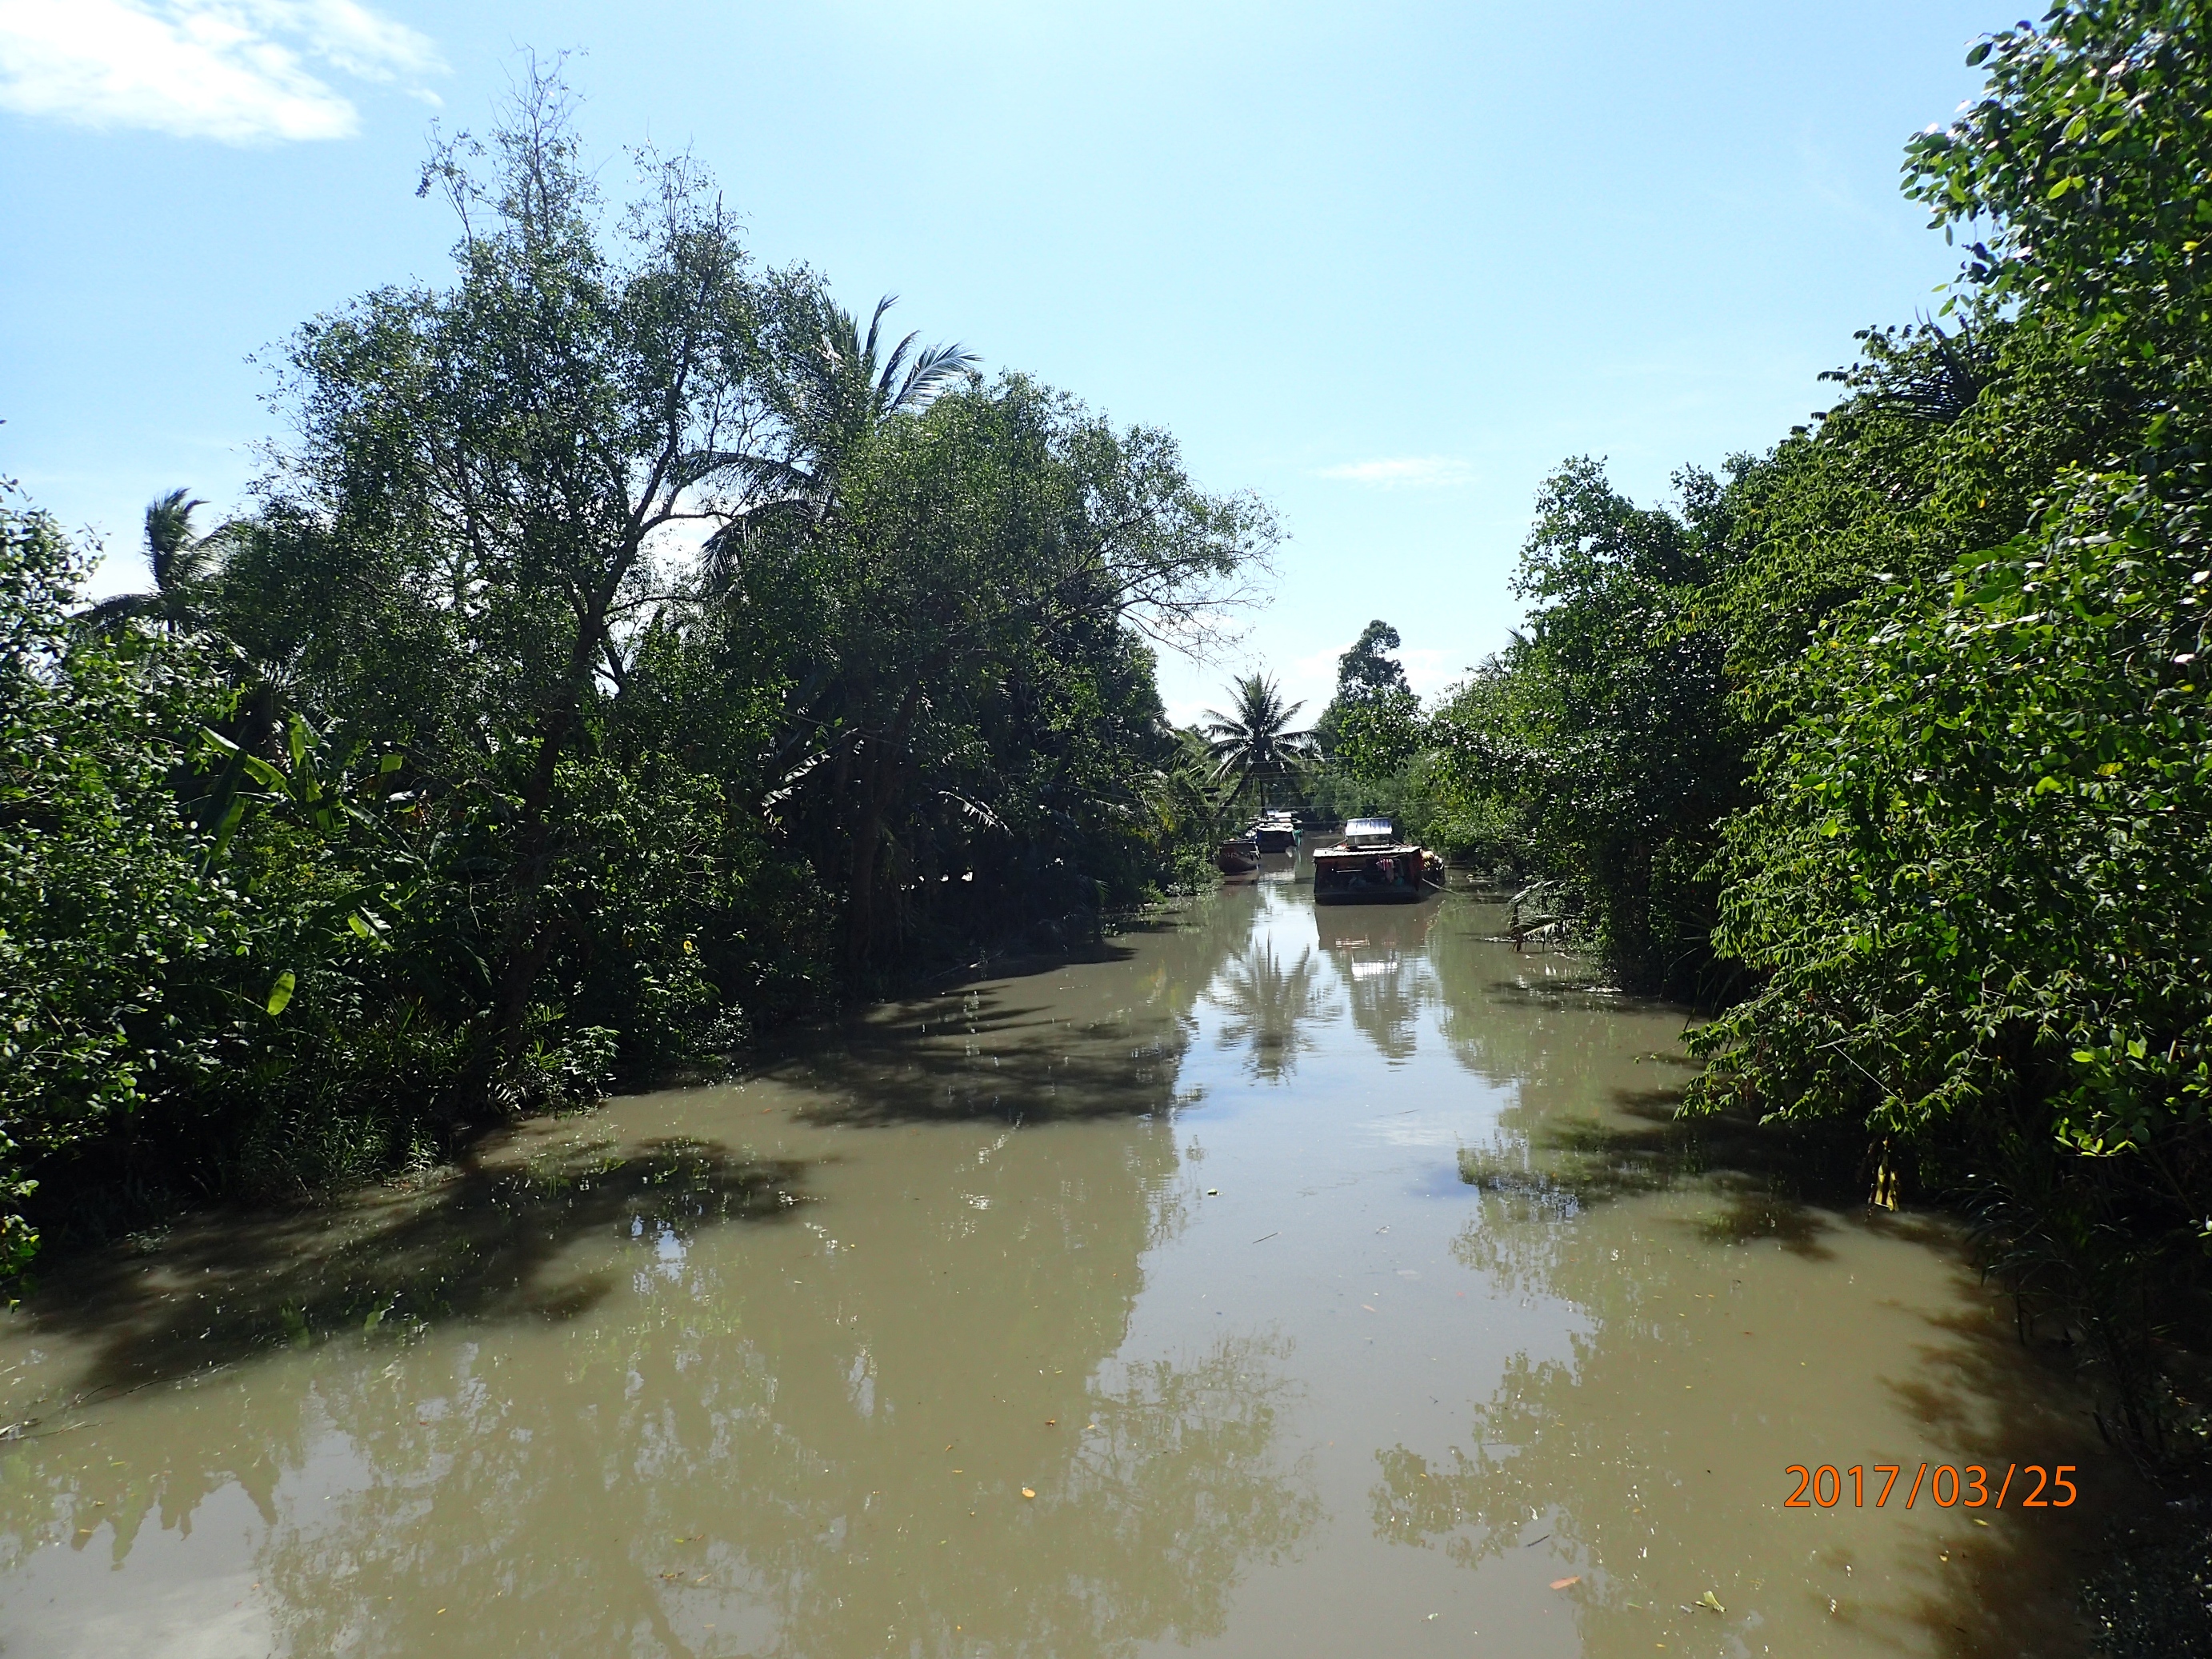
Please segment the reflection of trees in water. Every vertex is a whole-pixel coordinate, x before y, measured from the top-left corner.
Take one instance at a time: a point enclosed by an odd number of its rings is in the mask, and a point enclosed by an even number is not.
[[[817,1032],[759,1066],[753,1074],[815,1095],[803,1113],[811,1121],[865,1126],[980,1119],[1028,1123],[1146,1114],[1174,1107],[1196,1003],[1225,958],[1248,940],[1258,913],[1249,888],[1223,892],[1133,924],[1089,959],[1051,963],[945,994],[878,1005],[838,1029],[831,1041]]]
[[[1379,1449],[1370,1509],[1376,1535],[1396,1543],[1441,1548],[1455,1564],[1470,1568],[1519,1552],[1547,1533],[1541,1551],[1562,1574],[1597,1572],[1573,1593],[1579,1638],[1585,1650],[1650,1650],[1654,1620],[1711,1583],[1732,1601],[1739,1561],[1719,1543],[1743,1496],[1688,1480],[1691,1462],[1733,1434],[1730,1414],[1741,1407],[1717,1389],[1703,1399],[1683,1390],[1685,1380],[1707,1381],[1698,1350],[1674,1313],[1684,1305],[1668,1252],[1692,1245],[1662,1218],[1646,1227],[1594,1226],[1610,1199],[1642,1188],[1631,1176],[1614,1186],[1601,1169],[1587,1186],[1576,1177],[1589,1172],[1570,1155],[1561,1173],[1486,1157],[1478,1163],[1479,1206],[1452,1245],[1454,1256],[1508,1295],[1570,1303],[1578,1316],[1565,1358],[1512,1355],[1487,1400],[1475,1409],[1466,1441],[1436,1455],[1399,1444]],[[1668,1586],[1697,1582],[1655,1607],[1641,1551],[1650,1549]]]
[[[1259,1337],[1224,1339],[1192,1364],[1158,1360],[1131,1369],[1114,1393],[1092,1396],[1096,1420],[1113,1429],[1086,1444],[1068,1471],[1063,1498],[1039,1518],[1040,1537],[1025,1546],[1036,1562],[1066,1565],[1033,1578],[1027,1565],[1008,1575],[1002,1561],[984,1566],[1001,1604],[998,1638],[1012,1651],[1090,1654],[1171,1638],[1185,1644],[1224,1632],[1227,1590],[1252,1564],[1280,1562],[1318,1520],[1321,1508],[1303,1463],[1285,1472],[1276,1468],[1279,1415],[1289,1387],[1279,1376],[1289,1345]]]
[[[1841,1571],[1848,1547],[1820,1553],[1805,1582],[1745,1580],[1741,1522],[1758,1504],[1713,1480],[1714,1450],[1735,1446],[1791,1398],[1742,1386],[1714,1388],[1714,1361],[1759,1356],[1742,1328],[1764,1321],[1732,1305],[1743,1284],[1719,1265],[1718,1247],[1758,1237],[1812,1262],[1831,1256],[1838,1219],[1794,1198],[1772,1141],[1727,1121],[1674,1124],[1658,1098],[1644,1103],[1645,1122],[1554,1121],[1462,1156],[1462,1174],[1480,1193],[1451,1255],[1503,1296],[1571,1309],[1565,1357],[1512,1356],[1460,1443],[1438,1453],[1398,1444],[1378,1449],[1370,1516],[1380,1539],[1431,1549],[1470,1569],[1539,1544],[1560,1574],[1585,1574],[1571,1599],[1585,1651],[1648,1650],[1679,1605],[1711,1586],[1739,1613],[1827,1621],[1826,1596],[1836,1594],[1859,1638],[1904,1650],[1995,1656],[2072,1644],[2066,1601],[2061,1527],[2007,1540],[1964,1576],[1855,1581]],[[1899,1425],[1932,1431],[1954,1462],[2003,1465],[2018,1444],[2082,1443],[1991,1321],[1936,1316],[1899,1379],[1861,1401],[1853,1421],[1821,1420],[1815,1462],[1855,1462],[1873,1443],[1894,1460]],[[1942,1231],[1892,1221],[1882,1230],[1927,1248],[1952,1248]],[[1776,1379],[1802,1377],[1790,1355],[1759,1358]],[[1673,1186],[1681,1196],[1663,1208],[1644,1200]]]
[[[1665,1398],[1660,1389],[1680,1386],[1668,1369],[1686,1357],[1665,1336],[1650,1354],[1641,1346],[1655,1328],[1649,1305],[1667,1291],[1666,1246],[1639,1232],[1601,1235],[1579,1223],[1612,1199],[1657,1188],[1665,1177],[1588,1133],[1534,1149],[1522,1138],[1508,1137],[1500,1151],[1462,1152],[1461,1174],[1481,1195],[1451,1247],[1454,1259],[1508,1297],[1568,1301],[1584,1316],[1584,1328],[1571,1334],[1571,1362],[1513,1355],[1470,1429],[1471,1451],[1455,1446],[1435,1462],[1401,1445],[1376,1453],[1382,1477],[1370,1495],[1377,1534],[1395,1541],[1426,1545],[1440,1539],[1454,1561],[1472,1567],[1516,1547],[1534,1530],[1550,1529],[1558,1554],[1567,1559],[1626,1562],[1645,1534],[1644,1522],[1626,1511],[1650,1505],[1644,1492],[1656,1478],[1643,1425],[1628,1432],[1596,1402]]]
[[[1197,1356],[1116,1368],[1147,1247],[1170,1224],[1176,1140],[1165,1115],[1085,1130],[1084,1143],[1014,1132],[985,1148],[1002,1196],[987,1209],[957,1189],[983,1176],[890,1175],[866,1210],[833,1215],[842,1248],[828,1249],[805,1169],[751,1164],[694,1145],[582,1153],[399,1202],[351,1229],[282,1220],[176,1244],[175,1272],[209,1299],[118,1268],[100,1304],[74,1297],[77,1328],[117,1334],[94,1370],[107,1383],[185,1378],[104,1407],[94,1433],[21,1444],[0,1498],[0,1546],[13,1560],[61,1540],[128,1556],[148,1522],[185,1529],[210,1493],[242,1486],[270,1529],[252,1561],[288,1654],[575,1654],[732,1649],[797,1656],[864,1650],[1092,1655],[1219,1632],[1238,1577],[1292,1548],[1319,1514],[1308,1475],[1279,1445],[1285,1347],[1261,1338],[1227,1339]],[[228,1372],[194,1377],[201,1328]]]
[[[1571,957],[1518,953],[1491,936],[1503,921],[1503,908],[1462,901],[1447,908],[1429,935],[1426,952],[1434,967],[1443,1031],[1458,1062],[1496,1088],[1518,1085],[1523,1096],[1582,1095],[1619,1053],[1619,1039],[1605,1017],[1644,1006],[1594,988],[1589,969]]]
[[[1433,975],[1425,970],[1425,963],[1418,956],[1401,956],[1393,951],[1387,953],[1358,952],[1339,965],[1345,980],[1352,1022],[1387,1060],[1397,1062],[1411,1058],[1417,1048],[1416,1027],[1420,1010],[1434,999]]]
[[[485,1620],[505,1653],[592,1654],[697,1644],[707,1625],[750,1633],[746,1650],[799,1656],[867,1650],[1103,1656],[1171,1637],[1187,1640],[1222,1630],[1229,1590],[1254,1563],[1278,1559],[1312,1526],[1318,1507],[1301,1471],[1277,1468],[1278,1357],[1261,1344],[1227,1340],[1194,1363],[1139,1368],[1112,1392],[1074,1386],[1007,1397],[1004,1413],[1033,1431],[1043,1411],[1058,1415],[1057,1445],[1012,1462],[940,1421],[906,1425],[905,1439],[944,1433],[953,1448],[915,1472],[913,1457],[839,1425],[817,1438],[827,1413],[862,1410],[854,1395],[778,1365],[769,1344],[710,1333],[679,1366],[635,1350],[601,1352],[556,1405],[544,1396],[520,1397],[454,1368],[445,1398],[473,1404],[440,1432],[402,1429],[375,1447],[372,1486],[326,1507],[339,1512],[318,1528],[279,1528],[257,1569],[282,1600],[289,1652],[411,1655],[434,1640],[439,1614]],[[411,1403],[405,1386],[367,1373],[360,1396],[331,1402],[340,1420],[386,1425]],[[860,1343],[854,1369],[881,1368],[884,1356]],[[881,1369],[867,1416],[883,1415]]]
[[[1256,939],[1222,966],[1206,993],[1206,1000],[1225,1015],[1216,1041],[1224,1049],[1244,1048],[1244,1068],[1267,1082],[1278,1082],[1295,1071],[1300,1054],[1315,1046],[1311,1035],[1300,1028],[1313,1021],[1334,1018],[1337,1010],[1326,994],[1318,961],[1311,947],[1304,947],[1287,966],[1271,938]]]

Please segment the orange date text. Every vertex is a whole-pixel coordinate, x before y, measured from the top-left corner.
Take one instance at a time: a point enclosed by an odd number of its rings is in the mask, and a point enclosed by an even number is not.
[[[1905,1482],[1908,1465],[1788,1466],[1784,1475],[1795,1478],[1795,1488],[1784,1501],[1784,1508],[1887,1507],[1894,1496],[1904,1510],[1928,1503],[1940,1508],[2004,1508],[2008,1502],[2015,1509],[2068,1508],[2076,1501],[2075,1465],[2008,1464],[1999,1474],[1994,1466],[1920,1463]]]

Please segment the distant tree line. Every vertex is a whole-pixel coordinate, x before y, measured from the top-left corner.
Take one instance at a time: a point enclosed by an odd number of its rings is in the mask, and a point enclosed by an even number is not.
[[[1569,461],[1543,488],[1517,578],[1528,618],[1511,642],[1425,716],[1396,707],[1349,763],[1379,779],[1407,757],[1462,838],[1547,880],[1625,984],[1697,998],[1720,1012],[1692,1039],[1707,1065],[1689,1107],[1863,1124],[1873,1189],[1892,1202],[1899,1176],[1967,1199],[1993,1266],[2096,1355],[2116,1423],[2141,1444],[2191,1444],[2185,1411],[2151,1379],[2202,1303],[2212,1250],[2212,675],[2203,635],[2212,594],[2212,44],[2200,8],[2172,0],[2075,0],[1975,46],[1988,86],[1952,123],[1910,142],[1904,188],[1968,254],[1961,280],[1936,319],[1863,332],[1831,408],[1765,453],[1677,474],[1678,506],[1638,507],[1589,459]]]
[[[639,154],[639,193],[618,216],[602,211],[557,74],[534,71],[497,132],[440,143],[422,179],[454,209],[461,233],[449,282],[378,289],[302,325],[284,351],[275,402],[285,424],[249,511],[198,536],[184,490],[148,511],[154,591],[82,607],[86,556],[18,495],[0,523],[0,1254],[19,1269],[57,1215],[92,1226],[161,1194],[283,1192],[445,1155],[488,1121],[602,1092],[614,1078],[733,1048],[767,1021],[817,1010],[994,939],[1067,944],[1190,867],[1210,829],[1178,808],[1187,744],[1162,716],[1152,645],[1202,639],[1245,594],[1276,535],[1265,506],[1195,489],[1165,432],[1112,427],[1070,398],[1012,373],[986,382],[969,354],[884,335],[884,301],[864,331],[808,270],[758,268],[697,162]]]

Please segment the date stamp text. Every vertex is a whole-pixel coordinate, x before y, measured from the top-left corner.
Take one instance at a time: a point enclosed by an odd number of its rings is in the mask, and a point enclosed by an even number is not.
[[[2008,1464],[1999,1477],[1991,1472],[1996,1466],[1931,1464],[1920,1462],[1901,1498],[1901,1507],[1909,1510],[1924,1500],[1942,1508],[2004,1508],[2008,1500],[2016,1508],[2068,1508],[2079,1495],[2073,1477],[2079,1467]],[[1854,1465],[1843,1468],[1826,1464],[1815,1467],[1788,1465],[1784,1475],[1796,1478],[1795,1490],[1784,1499],[1784,1508],[1833,1508],[1847,1502],[1850,1508],[1885,1508],[1897,1492],[1905,1465]]]

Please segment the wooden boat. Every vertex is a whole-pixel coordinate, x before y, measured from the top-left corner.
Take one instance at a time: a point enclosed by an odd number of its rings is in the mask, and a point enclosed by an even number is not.
[[[1442,890],[1442,860],[1417,844],[1401,841],[1390,819],[1354,819],[1346,825],[1341,845],[1316,850],[1313,855],[1316,904],[1322,905],[1347,903],[1415,902]]]
[[[1218,846],[1214,857],[1215,866],[1225,876],[1249,875],[1259,867],[1258,850],[1249,837],[1225,840]]]
[[[1291,815],[1286,811],[1277,811],[1263,813],[1248,833],[1261,854],[1279,854],[1295,850],[1299,838],[1299,830]]]

